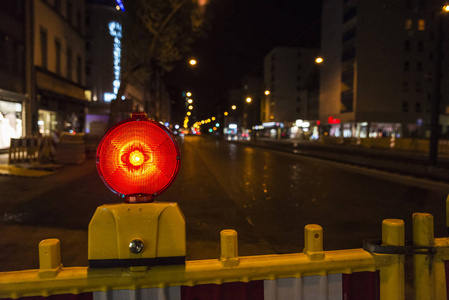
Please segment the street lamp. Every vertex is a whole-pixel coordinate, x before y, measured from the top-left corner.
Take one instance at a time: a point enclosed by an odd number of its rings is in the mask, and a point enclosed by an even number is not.
[[[268,96],[269,94],[270,96],[270,91],[269,90],[265,90],[264,94]]]
[[[186,101],[190,104],[194,103],[193,102],[193,100],[191,99],[189,99]]]
[[[323,62],[323,58],[322,57],[318,57],[315,59],[315,63],[320,64]]]
[[[236,110],[237,106],[236,108],[236,105],[232,105],[231,108],[232,110]]]
[[[197,64],[197,60],[192,58],[192,59],[189,60],[189,64],[192,66],[195,66]]]
[[[188,108],[189,110],[193,110],[193,106],[191,105],[189,105]]]
[[[247,96],[246,101],[248,104],[251,103],[252,100],[249,96],[248,98]]]
[[[192,95],[192,93],[191,92],[187,92],[186,95],[187,97],[191,97]]]

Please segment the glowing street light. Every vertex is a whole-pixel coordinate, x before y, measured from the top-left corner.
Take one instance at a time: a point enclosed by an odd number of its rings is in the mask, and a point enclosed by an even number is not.
[[[195,66],[197,64],[197,60],[195,59],[191,59],[190,58],[189,63],[191,66]]]
[[[191,114],[190,110],[188,113],[187,111],[187,116],[190,116]]]
[[[191,105],[189,105],[188,108],[189,110],[193,110],[193,106]]]
[[[264,94],[268,96],[269,94],[270,96],[270,91],[269,90],[265,90]]]
[[[252,101],[251,97],[247,97],[246,100],[247,103],[251,103]]]
[[[315,61],[317,64],[321,64],[323,62],[323,58],[321,57],[317,57],[315,60]]]
[[[225,113],[224,111],[224,116],[227,116],[228,114],[227,110]]]
[[[236,105],[232,105],[231,108],[232,110],[236,110],[237,106],[236,108]]]
[[[192,95],[192,93],[191,92],[187,92],[186,95],[187,97],[191,97]]]
[[[189,104],[193,103],[193,100],[192,99],[188,99],[187,101]]]
[[[444,7],[443,5],[443,11],[448,12],[449,12],[449,5],[445,5]]]

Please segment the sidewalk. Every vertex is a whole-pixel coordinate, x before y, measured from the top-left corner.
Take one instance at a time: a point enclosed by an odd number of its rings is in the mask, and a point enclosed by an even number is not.
[[[243,141],[231,141],[255,147],[260,147],[301,155],[323,159],[365,167],[403,174],[432,180],[449,182],[449,157],[445,156],[439,156],[437,166],[432,166],[428,165],[428,155],[424,153],[389,149],[366,148],[358,146],[342,145],[335,145],[323,144],[318,141],[313,141],[290,139],[284,139],[280,140],[265,138],[258,138],[257,140]]]

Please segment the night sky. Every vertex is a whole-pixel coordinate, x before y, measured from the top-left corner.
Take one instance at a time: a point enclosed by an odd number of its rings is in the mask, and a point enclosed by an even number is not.
[[[259,74],[262,78],[263,59],[274,47],[283,46],[294,46],[319,47],[321,0],[211,0],[206,12],[211,18],[207,37],[199,39],[193,46],[191,55],[198,60],[198,65],[193,69],[188,66],[187,60],[179,62],[174,70],[166,76],[169,87],[176,94],[183,90],[193,91],[198,117],[203,118],[217,109],[222,103],[226,103],[229,91],[234,86],[238,86],[242,77],[248,74]]]

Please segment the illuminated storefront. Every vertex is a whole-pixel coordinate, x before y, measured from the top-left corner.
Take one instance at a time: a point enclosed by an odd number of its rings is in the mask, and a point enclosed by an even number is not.
[[[10,138],[20,138],[22,135],[23,124],[22,117],[22,104],[13,102],[5,101],[0,100],[0,149],[8,148],[10,145]]]

